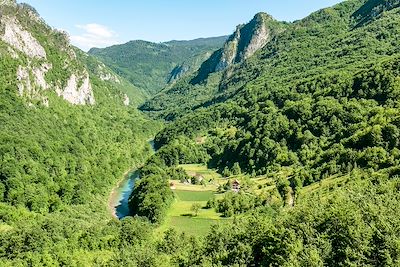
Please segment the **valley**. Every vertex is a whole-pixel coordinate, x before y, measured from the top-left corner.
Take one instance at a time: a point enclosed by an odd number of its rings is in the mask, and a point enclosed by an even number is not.
[[[290,22],[280,21],[265,12],[253,13],[247,22],[239,20],[231,35],[182,41],[153,42],[138,40],[83,51],[69,42],[80,38],[49,26],[33,6],[10,0],[1,0],[0,8],[0,266],[331,266],[400,266],[400,260],[400,49],[400,3],[396,0],[346,0]],[[77,25],[77,29],[86,30],[80,39],[90,38],[100,44],[119,36],[111,30],[98,24]]]

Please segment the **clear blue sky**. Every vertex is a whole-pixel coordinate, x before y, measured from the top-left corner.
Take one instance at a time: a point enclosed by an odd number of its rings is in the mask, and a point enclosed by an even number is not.
[[[93,46],[102,47],[138,39],[158,42],[172,40],[185,40],[206,37],[228,35],[232,33],[236,25],[247,22],[257,13],[262,11],[270,14],[279,20],[291,21],[300,19],[321,8],[330,6],[342,1],[339,0],[211,0],[23,0],[18,2],[25,2],[35,7],[44,19],[53,27],[67,31],[70,35],[73,43],[84,50],[88,49]]]

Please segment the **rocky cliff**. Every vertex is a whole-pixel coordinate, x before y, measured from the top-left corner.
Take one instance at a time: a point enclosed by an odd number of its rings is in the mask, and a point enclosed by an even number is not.
[[[0,70],[3,75],[3,82],[12,85],[20,97],[25,98],[28,105],[41,104],[47,106],[51,103],[49,95],[54,94],[74,105],[92,105],[96,104],[95,92],[103,91],[100,95],[110,97],[119,97],[121,105],[140,104],[144,99],[143,92],[119,76],[104,64],[71,45],[67,33],[49,27],[34,8],[26,4],[18,4],[13,0],[0,0]],[[104,90],[110,91],[104,95]]]
[[[285,24],[275,20],[269,15],[265,13],[259,13],[248,23],[243,25],[239,25],[236,30],[225,43],[224,47],[217,51],[206,61],[202,65],[199,70],[198,74],[191,82],[192,84],[196,84],[204,80],[212,73],[226,70],[229,67],[235,64],[240,63],[250,57],[256,52],[267,44],[278,34],[284,30]]]
[[[46,91],[53,91],[58,95],[73,104],[79,105],[88,104],[92,105],[96,103],[88,71],[82,63],[78,60],[73,47],[69,44],[68,37],[65,33],[55,30],[46,25],[34,8],[26,4],[17,4],[11,0],[4,0],[0,2],[0,49],[2,56],[3,65],[14,71],[14,75],[19,95],[33,101],[41,101],[45,105],[49,104],[46,95]]]

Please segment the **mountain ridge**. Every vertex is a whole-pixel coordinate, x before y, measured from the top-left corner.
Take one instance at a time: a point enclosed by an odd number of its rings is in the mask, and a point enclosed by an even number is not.
[[[223,71],[234,64],[240,63],[247,59],[264,46],[278,34],[284,30],[284,23],[280,23],[273,19],[273,17],[265,13],[257,13],[249,23],[237,26],[236,30],[228,39],[223,48],[217,51],[205,62],[202,65],[198,71],[198,75],[190,81],[192,85],[194,85],[206,80],[211,73]]]
[[[39,100],[45,105],[49,105],[48,92],[53,92],[72,104],[79,105],[92,105],[96,103],[94,90],[92,84],[92,78],[96,78],[105,83],[111,83],[118,88],[123,78],[119,78],[109,69],[102,67],[102,74],[97,76],[96,71],[92,72],[81,59],[82,52],[70,44],[69,39],[66,33],[52,28],[47,25],[34,8],[26,4],[18,4],[14,1],[7,1],[1,6],[0,31],[1,52],[6,57],[2,60],[14,67],[7,72],[15,72],[16,84],[20,96],[25,97],[34,101]],[[132,91],[132,102],[139,103],[143,98],[142,93],[136,88],[124,82],[124,88],[130,87],[128,91]],[[103,64],[97,62],[97,69]]]
[[[185,73],[187,65],[199,67],[212,53],[209,47],[186,62],[171,63],[158,78],[171,78],[171,84],[141,107],[151,115],[166,120],[151,120],[128,101],[140,101],[138,94],[148,97],[149,92],[136,87],[106,64],[70,45],[65,35],[48,28],[28,5],[0,5],[3,16],[0,21],[0,116],[0,266],[362,266],[398,266],[400,262],[400,50],[400,8],[367,8],[376,1],[349,0],[332,7],[320,10],[301,20],[276,27],[278,34],[252,41],[258,34],[253,24],[240,26],[228,43],[225,57],[214,57],[213,66],[228,66],[223,71],[209,73],[205,80],[191,84],[198,72]],[[126,182],[135,185],[129,201],[131,215],[119,221],[108,213],[106,204],[109,193],[127,170],[139,168],[140,179]],[[87,80],[96,102],[73,104],[55,89],[88,87]],[[370,11],[363,13],[361,25],[354,16],[361,9]],[[168,45],[188,49],[187,43],[172,43]],[[153,153],[148,141],[153,139],[157,151]],[[145,53],[151,52],[146,43],[140,43]],[[166,47],[157,45],[153,52],[157,53]]]
[[[224,80],[227,80],[235,68],[240,68],[240,64],[245,64],[246,60],[255,54],[290,26],[290,23],[276,21],[273,17],[265,13],[261,12],[255,15],[248,23],[238,25],[234,33],[230,35],[223,47],[216,51],[207,59],[203,62],[196,72],[180,79],[171,85],[140,106],[140,109],[151,114],[157,114],[173,105],[174,101],[169,100],[173,99],[182,104],[174,111],[186,109],[190,110],[196,106],[204,104],[208,101],[207,96],[221,94],[223,85],[217,85]],[[171,121],[175,116],[175,111],[163,117]],[[194,95],[193,99],[187,99],[188,96],[192,91]]]
[[[178,76],[181,77],[195,70],[209,55],[221,46],[227,37],[223,36],[220,37],[201,38],[185,41],[171,41],[159,43],[155,43],[141,40],[134,40],[120,45],[116,45],[102,49],[94,48],[89,50],[89,54],[96,56],[101,60],[109,67],[127,79],[136,86],[146,91],[149,97],[157,93],[170,83],[176,80],[173,74],[174,69],[180,66],[185,66]]]

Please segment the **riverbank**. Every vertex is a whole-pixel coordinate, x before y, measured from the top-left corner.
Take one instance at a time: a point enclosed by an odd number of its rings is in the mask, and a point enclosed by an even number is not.
[[[134,168],[130,170],[125,172],[123,175],[123,179],[120,180],[113,188],[109,196],[108,201],[108,210],[112,217],[119,219],[117,215],[117,213],[116,208],[120,201],[119,199],[118,201],[119,189],[125,182],[126,184],[127,179],[129,179],[130,174],[136,170],[138,169],[136,168]]]
[[[125,218],[123,217],[129,216],[129,209],[128,204],[129,198],[134,188],[135,181],[139,178],[139,170],[141,166],[137,166],[127,171],[123,174],[123,178],[114,186],[109,196],[108,201],[108,210],[110,215],[115,218],[120,219]],[[153,153],[155,152],[153,138],[147,141],[150,146]]]

